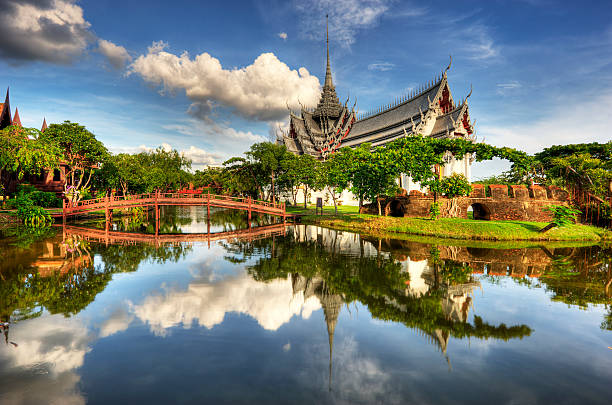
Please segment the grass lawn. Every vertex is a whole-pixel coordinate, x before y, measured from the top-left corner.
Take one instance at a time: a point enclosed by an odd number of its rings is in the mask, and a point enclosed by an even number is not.
[[[591,241],[612,240],[612,232],[601,228],[577,224],[561,228],[554,228],[545,233],[538,233],[548,223],[521,221],[476,221],[471,219],[449,218],[441,218],[435,221],[424,218],[412,218],[406,217],[400,218],[358,214],[358,208],[350,206],[339,207],[339,215],[334,215],[333,207],[325,207],[323,216],[314,216],[314,209],[298,210],[292,212],[305,214],[303,222],[316,224],[332,228],[359,231],[365,231],[369,233],[399,233],[455,239],[466,239],[500,241],[522,240],[527,241]]]

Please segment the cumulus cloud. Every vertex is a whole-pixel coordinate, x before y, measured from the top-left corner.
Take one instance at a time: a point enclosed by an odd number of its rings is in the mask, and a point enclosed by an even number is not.
[[[114,68],[119,69],[123,69],[127,63],[131,61],[132,59],[125,48],[117,45],[111,42],[106,40],[100,39],[98,42],[98,51],[107,58],[109,62]]]
[[[214,109],[218,106],[228,107],[232,112],[249,119],[264,121],[278,120],[287,116],[287,103],[294,108],[299,108],[298,96],[302,103],[314,106],[319,96],[320,86],[318,78],[312,75],[304,67],[293,70],[271,53],[263,53],[255,59],[252,64],[242,68],[224,69],[220,61],[207,53],[203,53],[192,59],[187,52],[177,55],[166,51],[167,44],[158,42],[149,47],[148,54],[139,56],[130,66],[130,74],[138,74],[148,83],[162,87],[162,91],[172,91],[183,90],[192,103],[189,109],[190,114],[204,120],[210,120]]]
[[[322,39],[325,34],[325,20],[322,16],[329,14],[329,34],[331,40],[338,42],[347,47],[354,43],[358,31],[376,26],[380,17],[388,10],[393,0],[315,0],[310,2],[296,1],[295,5],[301,17],[301,32],[303,36],[312,39]]]
[[[218,165],[222,162],[223,158],[221,154],[216,153],[212,153],[208,152],[203,149],[196,147],[192,145],[188,149],[183,151],[184,156],[192,161],[192,166],[194,169],[201,168],[211,165]]]
[[[226,156],[216,152],[210,152],[196,146],[192,145],[185,149],[176,148],[167,142],[163,142],[158,146],[148,146],[143,144],[138,146],[128,146],[111,148],[111,152],[116,153],[130,153],[151,152],[159,147],[168,152],[175,149],[192,162],[192,169],[196,170],[211,165],[220,165],[226,158]],[[167,126],[167,129],[176,131],[180,133],[188,132],[189,128],[184,128],[180,126]],[[233,132],[239,133],[238,131],[232,130]]]
[[[2,10],[0,17],[0,56],[13,61],[31,61],[38,60],[62,64],[69,63],[82,54],[94,37],[89,30],[91,24],[83,18],[83,9],[71,0],[2,0],[0,5]]]
[[[279,34],[278,32],[278,37],[284,40],[286,40],[288,38],[288,34],[285,32],[280,32]]]
[[[302,292],[294,296],[291,279],[279,279],[264,283],[253,280],[247,273],[210,283],[206,280],[198,280],[190,284],[187,290],[168,290],[164,295],[148,296],[141,305],[131,305],[131,312],[142,321],[148,324],[154,333],[164,336],[168,328],[181,325],[187,329],[195,322],[207,328],[211,328],[223,322],[226,313],[235,312],[246,314],[252,317],[266,330],[276,330],[296,315],[300,315],[304,318],[309,318],[312,312],[320,308],[320,303],[314,295],[305,300]]]

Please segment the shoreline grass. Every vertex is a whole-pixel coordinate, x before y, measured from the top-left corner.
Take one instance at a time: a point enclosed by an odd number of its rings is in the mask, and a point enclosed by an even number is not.
[[[315,224],[335,229],[373,233],[383,233],[392,237],[399,234],[405,234],[456,240],[505,241],[583,241],[596,242],[612,240],[612,231],[592,226],[577,224],[561,228],[554,228],[544,234],[538,232],[549,223],[522,221],[478,221],[470,219],[454,218],[441,218],[435,221],[425,218],[399,217],[401,218],[361,214],[357,213],[358,207],[341,206],[336,216],[332,207],[324,207],[324,215],[315,216],[313,208],[292,207],[290,212],[304,214],[302,221],[309,224]]]

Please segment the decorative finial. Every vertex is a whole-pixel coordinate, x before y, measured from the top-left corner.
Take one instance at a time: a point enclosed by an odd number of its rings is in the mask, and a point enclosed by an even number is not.
[[[465,101],[467,101],[467,99],[472,95],[473,87],[471,83],[470,87],[470,91],[468,95],[466,96]]]
[[[451,68],[452,62],[452,55],[449,55],[450,61],[449,60],[449,65],[447,67],[444,72],[445,75],[447,71]]]

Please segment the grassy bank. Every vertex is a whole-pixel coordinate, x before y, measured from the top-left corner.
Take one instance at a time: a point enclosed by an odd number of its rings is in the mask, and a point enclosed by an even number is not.
[[[591,241],[612,240],[612,232],[597,227],[582,225],[574,225],[561,228],[555,228],[545,233],[538,233],[548,223],[521,221],[477,221],[468,219],[452,218],[441,218],[435,221],[423,218],[408,218],[382,217],[373,215],[357,214],[357,207],[348,207],[339,207],[339,215],[334,215],[333,207],[326,207],[323,216],[314,216],[314,210],[310,208],[306,210],[294,208],[295,213],[304,213],[303,222],[338,229],[371,233],[400,234],[407,234],[443,238],[500,241]]]

